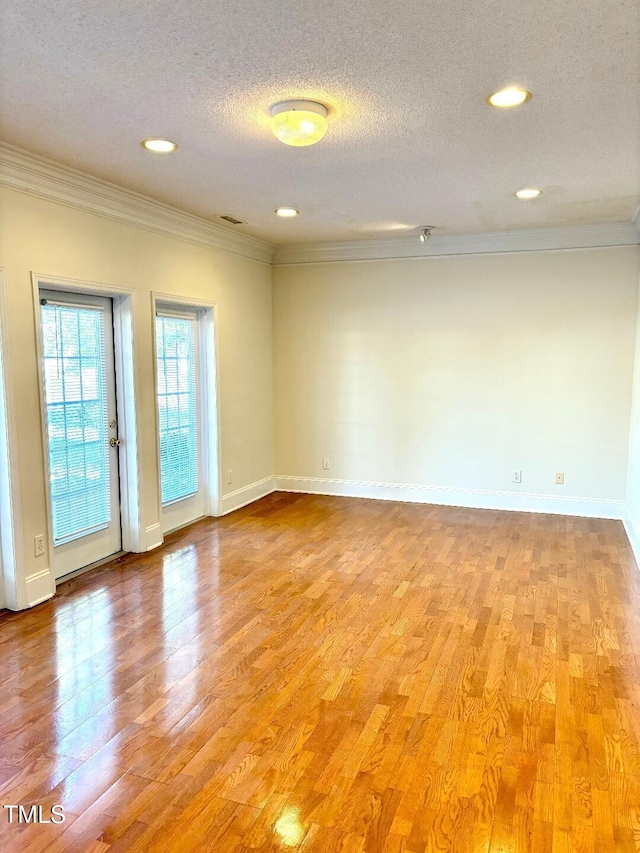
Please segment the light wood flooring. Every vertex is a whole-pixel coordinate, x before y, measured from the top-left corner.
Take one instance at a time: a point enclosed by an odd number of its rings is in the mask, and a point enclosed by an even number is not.
[[[640,850],[640,576],[620,522],[276,493],[221,520],[208,519],[168,538],[165,547],[146,555],[130,555],[63,585],[55,599],[32,610],[0,616],[0,802],[9,804],[61,804],[67,812],[64,825],[8,825],[5,809],[0,814],[0,851],[115,853],[119,851],[360,853],[413,851],[605,853]]]

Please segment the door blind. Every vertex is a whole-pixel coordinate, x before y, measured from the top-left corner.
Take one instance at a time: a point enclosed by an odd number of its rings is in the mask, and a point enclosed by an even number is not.
[[[53,538],[56,545],[107,527],[111,519],[108,458],[107,404],[104,313],[100,308],[44,303],[41,308],[46,416],[48,439]]]
[[[158,314],[156,323],[159,430],[162,504],[167,504],[195,494],[198,490],[198,446],[196,350],[196,318]]]

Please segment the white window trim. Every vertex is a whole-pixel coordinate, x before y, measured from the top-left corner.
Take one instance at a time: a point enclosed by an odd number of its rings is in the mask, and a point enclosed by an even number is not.
[[[114,285],[63,278],[32,272],[33,295],[43,448],[45,463],[45,479],[47,506],[47,530],[49,553],[53,553],[53,537],[51,515],[49,458],[47,440],[40,310],[40,288],[67,292],[109,297],[113,300],[114,346],[119,430],[125,437],[119,456],[122,541],[123,551],[142,552],[148,550],[147,533],[143,523],[141,509],[142,480],[139,461],[138,422],[135,387],[136,379],[135,351],[133,333],[136,293],[134,289]]]
[[[202,439],[205,504],[205,514],[209,516],[221,516],[221,497],[222,491],[221,468],[220,415],[219,396],[218,309],[217,302],[153,291],[151,295],[156,413],[156,435],[159,435],[159,414],[157,402],[158,381],[156,352],[157,348],[155,320],[157,313],[170,313],[173,309],[178,315],[181,309],[199,313],[200,380],[201,406],[203,429]],[[160,479],[160,449],[157,441],[157,460],[158,480],[157,489],[159,518],[162,518],[162,495]]]
[[[26,578],[19,578],[18,568],[24,565],[21,548],[22,539],[16,536],[15,522],[22,517],[20,510],[21,504],[17,476],[17,435],[11,402],[8,336],[8,321],[5,268],[0,268],[0,525],[1,532],[0,543],[0,590],[1,606],[16,610],[28,607]]]

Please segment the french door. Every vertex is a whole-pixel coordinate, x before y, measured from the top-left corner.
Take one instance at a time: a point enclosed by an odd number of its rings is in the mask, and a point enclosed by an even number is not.
[[[52,570],[56,579],[121,551],[121,532],[118,457],[118,445],[113,330],[112,300],[107,298],[41,290],[41,322],[47,447],[48,451],[50,515],[53,544]]]
[[[202,407],[200,356],[199,312],[158,306],[156,320],[157,394],[160,459],[160,470],[163,532],[168,532],[202,517],[206,510],[202,418]]]

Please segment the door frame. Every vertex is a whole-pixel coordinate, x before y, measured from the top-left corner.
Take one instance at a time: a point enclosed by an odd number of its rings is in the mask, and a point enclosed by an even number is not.
[[[200,391],[202,395],[201,415],[202,425],[202,437],[204,484],[204,515],[216,517],[221,515],[222,475],[220,431],[220,386],[218,318],[218,303],[211,301],[156,291],[151,291],[151,314],[154,369],[154,384],[156,436],[159,436],[159,412],[157,402],[158,379],[157,368],[156,315],[159,306],[166,306],[198,312],[198,334],[200,367]],[[157,438],[157,464],[158,480],[157,487],[159,520],[162,524],[162,494],[160,478],[160,443]]]
[[[99,318],[102,334],[103,400],[104,406],[103,414],[107,420],[116,419],[116,430],[104,420],[103,448],[108,472],[107,489],[110,510],[108,522],[79,535],[75,534],[56,543],[54,552],[50,559],[50,568],[56,583],[70,575],[83,571],[99,562],[107,561],[122,552],[122,522],[120,510],[120,448],[109,447],[109,441],[113,435],[117,436],[117,410],[115,364],[113,310],[113,299],[93,294],[63,292],[41,288],[39,293],[41,306],[44,298],[48,305],[65,305],[72,309],[84,309],[94,312]],[[51,446],[48,450],[48,461],[51,462]],[[51,438],[47,430],[47,439]],[[40,314],[42,320],[42,306]]]
[[[42,335],[40,311],[40,288],[72,293],[112,298],[116,389],[116,398],[119,428],[125,439],[119,453],[120,500],[120,514],[123,551],[140,552],[146,550],[146,531],[142,528],[141,509],[141,482],[138,447],[138,424],[135,388],[136,382],[135,349],[133,345],[133,330],[135,295],[135,289],[108,284],[64,278],[31,272],[32,283],[42,436],[45,470],[45,483],[47,507],[47,536],[49,552],[53,556],[53,534],[51,512],[50,477],[43,363]]]
[[[0,545],[0,596],[2,600],[2,607],[18,610],[25,606],[27,598],[26,582],[18,577],[18,566],[23,565],[22,540],[16,533],[16,525],[21,517],[20,491],[17,474],[17,431],[14,419],[11,394],[8,336],[8,318],[5,268],[0,268],[0,524],[1,528]]]

